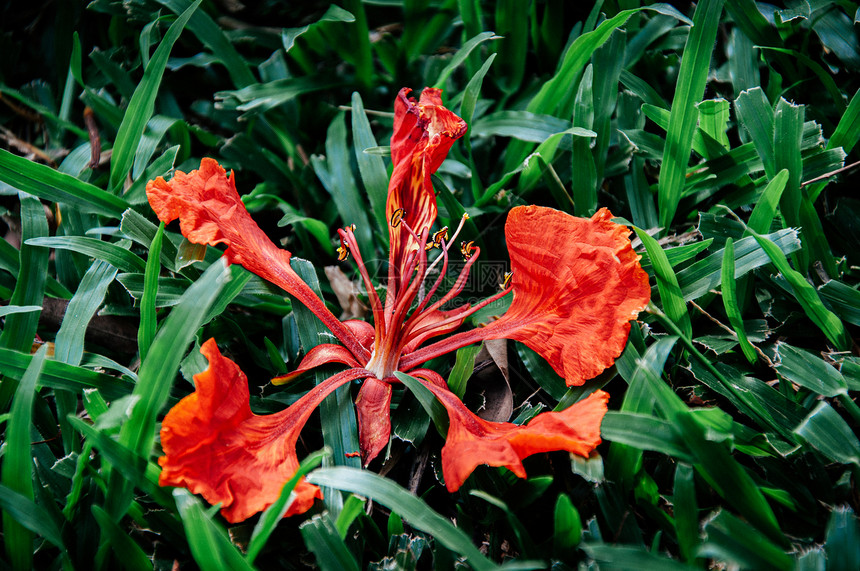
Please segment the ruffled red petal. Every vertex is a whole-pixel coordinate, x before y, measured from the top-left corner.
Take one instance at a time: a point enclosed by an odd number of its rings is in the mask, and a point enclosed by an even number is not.
[[[402,88],[395,101],[395,116],[394,129],[391,141],[391,155],[393,163],[393,171],[390,181],[386,211],[389,221],[396,210],[403,208],[403,219],[415,233],[428,232],[437,216],[436,200],[430,177],[441,165],[454,142],[466,132],[467,127],[464,121],[442,105],[440,89],[425,88],[418,102],[408,96],[410,89]],[[417,247],[417,243],[403,226],[389,227],[391,248],[390,261],[393,267],[400,270],[408,252]]]
[[[369,377],[363,382],[355,402],[358,422],[360,447],[363,465],[367,466],[385,447],[389,441],[391,429],[391,423],[390,408],[393,390],[390,384],[379,380],[374,377]]]
[[[519,477],[526,478],[526,473],[521,461],[532,454],[562,450],[586,457],[601,443],[600,426],[607,409],[608,393],[597,391],[585,399],[560,412],[547,412],[538,415],[525,426],[483,420],[471,412],[453,393],[433,382],[424,382],[446,409],[449,416],[449,427],[445,445],[442,450],[442,464],[446,487],[451,492],[457,491],[475,468],[482,464],[507,468]]]
[[[577,218],[550,208],[523,205],[510,210],[505,229],[512,269],[513,301],[507,312],[498,320],[483,328],[460,333],[403,357],[401,363],[405,371],[435,356],[484,339],[514,339],[522,342],[543,356],[569,385],[580,385],[609,367],[622,352],[628,336],[631,321],[646,307],[650,297],[648,277],[630,243],[628,229],[611,221],[611,214],[605,207],[589,219]]]
[[[162,486],[186,487],[193,493],[201,494],[210,504],[222,503],[222,515],[232,523],[242,521],[271,505],[279,496],[283,485],[293,476],[299,465],[295,447],[299,432],[322,399],[338,387],[352,380],[370,374],[362,369],[351,369],[334,376],[317,386],[287,409],[276,414],[259,416],[251,411],[246,377],[235,363],[221,355],[214,340],[210,338],[201,348],[201,352],[209,361],[209,369],[195,376],[196,390],[171,409],[162,421],[161,440],[165,456],[158,459],[162,469],[159,482]],[[287,516],[307,511],[322,494],[320,489],[301,479],[294,490]]]
[[[211,158],[203,158],[200,168],[187,174],[178,170],[169,182],[160,177],[147,183],[146,191],[149,202],[159,219],[166,223],[179,219],[182,233],[189,241],[199,244],[215,245],[221,243],[228,246],[225,254],[229,262],[239,264],[255,274],[277,285],[295,297],[317,315],[344,345],[348,347],[356,357],[367,359],[370,355],[355,339],[351,332],[334,317],[324,304],[290,266],[290,253],[277,247],[256,224],[247,211],[236,189],[234,174],[228,177],[224,168]]]

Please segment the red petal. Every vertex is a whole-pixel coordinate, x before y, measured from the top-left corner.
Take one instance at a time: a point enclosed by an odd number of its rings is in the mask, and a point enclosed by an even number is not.
[[[277,247],[251,218],[240,198],[235,186],[235,175],[227,176],[225,169],[211,158],[203,158],[200,169],[186,174],[178,170],[169,182],[160,177],[148,183],[146,191],[149,202],[159,219],[166,223],[179,219],[182,233],[189,241],[199,244],[215,245],[221,243],[228,245],[225,254],[229,262],[239,264],[255,274],[277,285],[298,299],[319,317],[334,334],[359,358],[368,359],[369,354],[340,323],[307,285],[290,267],[290,253]]]
[[[297,369],[287,374],[278,376],[272,379],[271,383],[275,385],[280,385],[285,384],[293,380],[302,374],[321,365],[329,363],[341,363],[353,368],[361,367],[355,359],[351,352],[341,345],[327,344],[321,344],[312,348],[302,360]]]
[[[363,463],[366,467],[382,450],[389,442],[391,427],[390,405],[393,391],[390,384],[379,380],[374,377],[368,377],[363,383],[355,401],[359,431],[359,437]]]
[[[235,363],[221,355],[214,340],[210,339],[200,349],[209,361],[209,369],[195,376],[196,390],[171,409],[162,421],[161,440],[165,455],[158,460],[163,469],[158,482],[163,486],[180,486],[200,494],[211,504],[222,502],[222,515],[232,523],[242,521],[271,505],[279,496],[283,486],[299,467],[295,446],[300,431],[322,399],[339,386],[369,373],[361,369],[351,369],[334,376],[319,385],[287,409],[272,415],[258,416],[251,411],[246,377]],[[301,513],[312,507],[314,498],[322,498],[321,490],[301,479],[295,488],[293,500],[286,515]]]
[[[430,382],[424,382],[425,386],[432,391],[448,412],[450,423],[445,445],[442,450],[442,464],[446,487],[451,492],[456,491],[477,466],[484,464],[492,466],[505,467],[521,478],[526,478],[522,460],[532,454],[561,450],[587,457],[601,442],[600,425],[607,409],[608,394],[598,390],[587,398],[560,412],[548,412],[540,414],[525,426],[485,421],[476,416],[450,391]]]
[[[580,385],[609,367],[624,349],[631,321],[646,307],[650,297],[648,278],[630,244],[628,228],[611,222],[611,213],[603,208],[590,219],[577,218],[546,207],[527,206],[511,209],[506,225],[506,239],[511,258],[514,297],[510,308],[500,319],[483,328],[458,334],[403,357],[402,368],[406,370],[434,357],[480,340],[504,338],[519,340],[543,356],[570,385]]]
[[[417,233],[428,232],[437,216],[436,201],[430,177],[440,166],[454,142],[466,132],[467,126],[463,120],[441,105],[441,89],[426,88],[417,103],[409,97],[410,89],[402,88],[395,102],[395,115],[394,130],[391,141],[391,153],[393,164],[393,171],[390,181],[386,211],[389,221],[397,209],[404,209],[403,220]],[[405,227],[389,228],[391,248],[390,261],[395,268],[400,269],[408,252],[418,246]]]

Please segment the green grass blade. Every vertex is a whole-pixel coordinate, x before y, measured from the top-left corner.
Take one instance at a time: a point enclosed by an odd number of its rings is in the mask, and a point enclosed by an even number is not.
[[[331,454],[331,450],[326,449],[309,454],[301,463],[295,474],[285,483],[278,499],[264,511],[254,528],[247,548],[246,559],[251,565],[263,548],[289,506],[289,502],[292,492],[299,480],[321,464],[324,458]]]
[[[732,238],[728,238],[724,250],[721,274],[721,288],[724,308],[730,324],[736,335],[742,352],[749,362],[754,365],[758,360],[754,349],[747,337],[740,308],[738,302],[735,279],[735,269],[734,246]]]
[[[147,124],[154,112],[156,99],[171,49],[189,20],[202,1],[198,0],[180,15],[170,27],[147,65],[142,79],[135,90],[124,115],[115,140],[111,159],[110,180],[110,188],[114,193],[118,193],[131,169],[137,149]]]
[[[635,232],[642,242],[651,261],[657,280],[657,284],[664,311],[679,327],[687,338],[692,338],[692,326],[683,295],[676,275],[671,266],[665,253],[655,239],[639,228],[634,227]]]
[[[756,86],[739,94],[735,102],[735,108],[738,119],[749,135],[755,148],[762,160],[765,172],[769,179],[773,179],[776,172],[775,167],[775,153],[773,145],[774,137],[774,113],[765,93],[760,87]]]
[[[47,235],[49,230],[44,208],[39,200],[23,193],[19,193],[21,210],[21,239],[23,244],[20,250],[18,276],[9,304],[15,306],[41,306],[44,294],[48,263],[48,250],[27,245],[28,240]],[[29,352],[36,333],[39,316],[38,312],[15,313],[6,318],[3,331],[0,335],[0,347]],[[4,409],[10,395],[4,395],[0,402],[0,410]]]
[[[349,385],[339,388],[323,400],[320,406],[320,416],[324,444],[332,450],[331,460],[334,464],[351,466],[356,468],[360,467],[360,458],[346,455],[359,450],[358,431],[355,409],[353,405]],[[335,338],[317,317],[301,303],[291,298],[293,302],[293,309],[303,350],[305,354],[318,344],[336,342]],[[321,297],[320,285],[314,267],[309,261],[294,257],[291,260],[291,266],[316,294]],[[342,499],[333,489],[331,493],[324,491],[325,500],[330,512],[338,514]],[[321,368],[314,372],[316,384],[322,383],[331,373],[331,369]]]
[[[300,525],[300,532],[308,549],[314,554],[317,563],[322,571],[358,571],[360,567],[342,538],[327,512],[314,516]]]
[[[779,361],[777,371],[779,375],[792,382],[826,397],[835,397],[848,394],[848,385],[838,370],[820,358],[804,350],[793,347],[789,344],[780,342],[777,346]]]
[[[482,344],[478,344],[465,347],[457,350],[455,364],[448,378],[448,385],[451,390],[458,398],[462,399],[465,393],[467,382],[471,376],[474,369],[475,362],[475,358],[482,348]]]
[[[678,463],[675,470],[674,485],[672,500],[675,529],[681,558],[685,561],[693,561],[696,548],[702,541],[699,534],[698,505],[696,494],[694,472],[690,465],[683,463]]]
[[[776,545],[748,524],[727,512],[721,511],[704,526],[706,541],[697,553],[704,557],[710,557],[736,565],[740,568],[751,569],[769,569],[789,571],[795,568],[792,560],[780,546]]]
[[[860,466],[860,441],[852,429],[842,417],[826,401],[821,401],[818,405],[793,432],[819,451],[827,458],[835,462]]]
[[[658,185],[658,207],[661,226],[668,230],[676,213],[686,179],[686,172],[698,115],[696,105],[702,100],[724,0],[704,0],[696,5],[691,31],[684,49],[670,114],[670,119]]]
[[[387,223],[385,211],[388,191],[388,176],[384,162],[381,156],[364,153],[365,149],[376,147],[377,143],[370,126],[361,97],[358,93],[354,92],[352,96],[352,104],[351,119],[356,160],[364,187],[367,194],[378,229],[383,230],[387,228]],[[388,231],[381,232],[388,239]]]
[[[138,331],[138,341],[140,360],[144,362],[155,335],[157,322],[156,311],[156,299],[158,288],[158,277],[161,269],[160,258],[162,247],[164,231],[164,224],[162,221],[157,232],[151,243],[145,269],[143,294],[140,301],[140,323]]]
[[[40,382],[42,386],[50,388],[70,390],[74,392],[79,392],[88,388],[97,388],[106,398],[113,399],[128,395],[135,385],[127,381],[102,373],[51,360],[46,363]],[[0,369],[7,378],[21,379],[32,362],[32,356],[28,353],[24,353],[0,347]]]
[[[102,260],[125,272],[144,272],[146,264],[139,256],[116,244],[105,242],[96,238],[80,236],[57,236],[53,237],[44,237],[29,239],[24,243],[31,246],[69,250]]]
[[[55,340],[55,360],[64,362],[73,365],[79,365],[83,356],[84,344],[84,336],[90,321],[103,302],[109,286],[114,280],[118,269],[103,261],[96,261],[87,272],[81,282],[75,295],[69,303],[63,320]]]
[[[235,86],[241,88],[253,84],[256,80],[247,63],[235,49],[229,39],[215,21],[202,10],[193,13],[186,27],[205,45],[211,49],[213,53],[221,62],[228,72]],[[157,0],[178,15],[191,7],[192,3],[188,0]]]
[[[806,314],[819,328],[836,348],[842,351],[848,350],[852,343],[851,338],[840,319],[823,305],[818,293],[812,285],[798,272],[791,268],[785,255],[773,242],[766,237],[755,234],[754,237],[776,267],[789,283],[798,302]]]
[[[46,509],[39,505],[25,495],[12,490],[4,485],[0,485],[0,508],[3,512],[4,519],[8,516],[13,521],[33,533],[44,538],[52,544],[61,549],[65,549],[59,526]],[[31,546],[27,545],[28,551]]]
[[[70,424],[85,437],[92,447],[99,451],[102,457],[109,463],[113,470],[119,471],[128,481],[165,509],[175,510],[175,503],[169,491],[159,485],[159,475],[162,469],[153,462],[149,462],[118,442],[110,435],[90,424],[73,415],[69,419]],[[102,410],[101,403],[93,402],[87,411],[98,409]],[[100,414],[107,414],[107,410]]]
[[[487,41],[492,40],[503,39],[499,36],[496,36],[492,31],[486,31],[480,33],[463,44],[450,61],[440,73],[433,87],[438,88],[444,88],[447,80],[457,67],[459,67],[480,44]]]
[[[340,112],[332,121],[327,132],[325,147],[326,151],[326,158],[314,157],[313,164],[322,184],[331,195],[344,225],[356,224],[355,233],[359,248],[368,261],[375,250],[365,204],[361,197],[352,174],[348,149],[345,116]]]
[[[210,306],[217,297],[229,275],[229,270],[221,259],[209,267],[200,279],[189,288],[167,318],[151,346],[147,359],[142,363],[137,384],[133,394],[140,397],[140,401],[134,408],[131,418],[122,427],[120,442],[146,459],[153,443],[156,417],[166,402],[179,365]]]
[[[368,497],[398,513],[414,528],[432,535],[438,542],[462,556],[472,568],[478,571],[496,569],[495,565],[484,556],[472,543],[468,536],[449,521],[434,511],[421,499],[413,495],[390,480],[369,472],[345,467],[321,468],[309,474],[308,480],[317,485],[323,485]]]
[[[226,569],[233,571],[249,571],[255,568],[246,561],[239,551],[231,542],[225,531],[205,512],[199,500],[186,490],[182,488],[175,488],[173,493],[186,534],[193,558],[203,571],[222,571]]]
[[[144,571],[152,569],[152,562],[136,542],[129,536],[128,532],[112,521],[105,511],[97,505],[92,505],[92,512],[101,530],[106,532],[117,559],[121,561],[124,569],[131,571]]]
[[[774,217],[783,191],[788,181],[789,173],[785,168],[769,181],[762,194],[758,200],[748,220],[747,225],[751,231],[761,234],[768,232]]]
[[[5,452],[0,470],[0,478],[2,485],[10,491],[18,494],[31,503],[34,498],[30,430],[37,383],[44,364],[48,348],[44,344],[37,352],[16,390],[5,432]],[[31,531],[18,522],[12,513],[4,511],[2,515],[5,549],[13,569],[26,571],[32,567],[32,549],[33,535]]]

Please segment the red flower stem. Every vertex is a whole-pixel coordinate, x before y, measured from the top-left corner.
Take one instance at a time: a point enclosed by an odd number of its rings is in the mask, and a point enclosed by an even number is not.
[[[448,263],[448,258],[447,249],[444,239],[442,242],[442,250],[443,264],[439,276],[434,283],[430,290],[413,313],[413,315],[407,323],[407,325],[419,314],[423,311],[425,307],[435,293],[442,282],[446,274]],[[436,264],[436,260],[428,269],[427,272]]]
[[[358,244],[351,227],[337,230],[339,234],[347,239],[347,243],[353,256],[367,291],[374,317],[376,337],[380,334],[385,327],[384,312],[381,301],[377,294],[364,263],[359,249]]]
[[[323,323],[338,339],[343,345],[347,347],[360,362],[366,362],[370,357],[370,353],[359,343],[354,334],[335,317],[320,298],[319,299],[309,287],[297,288],[289,293],[298,300],[320,319]]]
[[[512,285],[506,289],[499,292],[473,306],[465,306],[459,310],[455,310],[445,319],[439,322],[426,326],[415,331],[409,331],[406,337],[406,342],[428,331],[442,327],[453,322],[460,321],[473,314],[477,311],[491,303],[503,297],[512,291]]]
[[[429,360],[454,351],[477,342],[485,340],[486,333],[481,328],[477,328],[455,334],[445,339],[422,348],[403,357],[398,365],[398,370],[408,371]],[[508,293],[510,289],[488,299],[474,307],[472,313]],[[496,331],[493,338],[503,338],[504,334]],[[511,322],[511,329],[515,329],[518,324]]]
[[[477,259],[480,254],[480,248],[475,247],[475,252],[467,261],[460,273],[453,287],[441,298],[427,309],[427,311],[434,311],[458,295],[464,287],[469,275],[471,267]]]

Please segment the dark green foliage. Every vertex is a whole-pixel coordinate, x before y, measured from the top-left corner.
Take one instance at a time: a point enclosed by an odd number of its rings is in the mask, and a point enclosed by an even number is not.
[[[0,322],[0,498],[3,568],[264,569],[361,569],[540,568],[661,569],[856,569],[860,563],[857,478],[860,473],[860,359],[855,341],[860,325],[860,203],[855,195],[860,127],[860,46],[851,2],[789,2],[785,8],[749,0],[704,0],[681,7],[649,2],[424,0],[319,2],[148,0],[36,3],[13,0],[0,6]],[[331,373],[325,369],[278,388],[267,380],[294,368],[310,348],[331,338],[312,312],[239,266],[223,267],[218,249],[190,244],[175,225],[159,226],[144,196],[147,180],[195,169],[207,155],[234,171],[246,206],[266,233],[292,252],[295,270],[336,309],[336,290],[322,269],[336,264],[336,228],[352,224],[367,266],[384,276],[388,236],[386,210],[393,99],[401,88],[442,87],[446,104],[470,125],[434,178],[442,227],[469,215],[461,237],[480,245],[486,260],[509,263],[502,237],[506,213],[512,206],[534,203],[586,217],[605,206],[635,231],[634,244],[653,285],[651,306],[632,325],[628,346],[616,365],[582,387],[568,387],[542,358],[523,344],[468,347],[431,363],[473,410],[488,410],[521,425],[543,410],[562,409],[601,387],[612,395],[599,450],[586,460],[552,452],[527,459],[525,481],[502,469],[479,467],[455,495],[445,491],[439,454],[448,425],[447,413],[423,385],[398,372],[391,443],[366,471],[359,466],[353,386],[343,386],[326,400],[299,439],[300,473],[324,488],[326,499],[305,515],[280,519],[298,478],[286,483],[281,499],[261,515],[234,526],[188,490],[159,487],[159,425],[168,408],[193,390],[192,376],[207,367],[198,346],[211,337],[249,376],[252,409],[261,415],[281,410]],[[504,302],[483,309],[468,325],[484,323],[504,310]],[[474,302],[494,293],[494,283],[467,292]],[[354,281],[355,265],[339,266]]]

